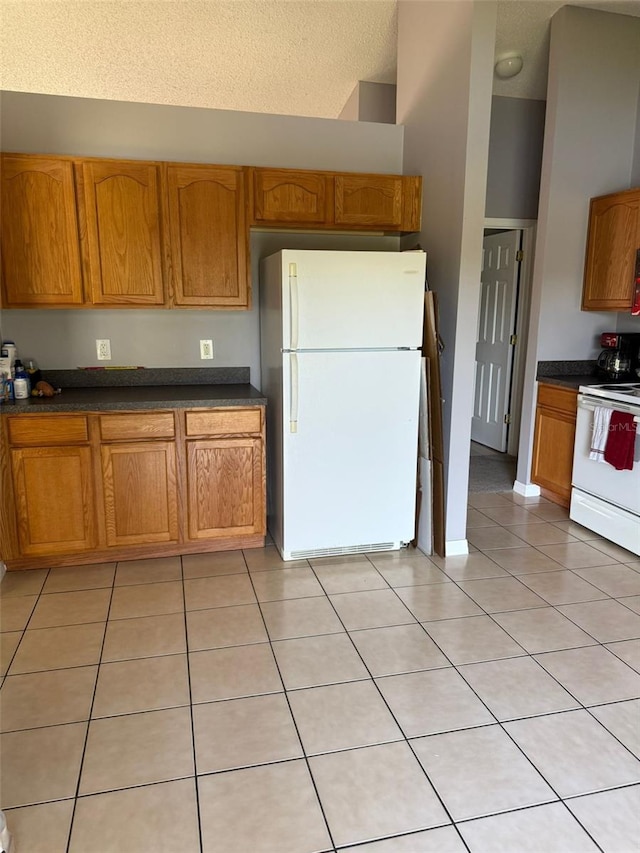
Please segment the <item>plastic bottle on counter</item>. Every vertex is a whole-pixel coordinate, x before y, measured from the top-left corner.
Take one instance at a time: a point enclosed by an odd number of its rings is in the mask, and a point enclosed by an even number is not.
[[[10,358],[13,363],[17,358],[17,348],[15,343],[11,340],[3,341],[0,351],[0,356]]]
[[[30,390],[33,390],[42,377],[41,372],[36,361],[33,359],[25,359],[24,364],[30,383]]]
[[[28,399],[30,395],[30,383],[28,375],[20,359],[16,359],[15,365],[14,386],[14,395],[16,400]]]

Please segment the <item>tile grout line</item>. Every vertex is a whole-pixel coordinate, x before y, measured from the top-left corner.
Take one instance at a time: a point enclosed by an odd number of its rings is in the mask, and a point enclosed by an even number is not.
[[[410,741],[383,693],[378,684],[370,669],[353,640],[343,620],[329,596],[327,597],[338,619],[342,625],[356,653],[360,659],[369,676],[373,685],[377,691],[381,700],[387,709],[391,717],[401,733],[403,740],[394,742],[402,742],[406,743],[424,776],[437,798],[443,810],[464,846],[467,851],[470,850],[458,829],[448,808],[436,787],[431,780],[426,770],[420,761],[413,748]],[[400,602],[406,607],[398,595],[397,597]],[[397,626],[381,626],[384,627],[399,627]],[[444,655],[446,659],[449,660],[448,656]],[[416,624],[420,624],[416,619]]]
[[[70,853],[71,842],[77,807],[84,764],[88,742],[93,710],[97,689],[107,629],[115,585],[115,581],[117,572],[117,564],[116,562],[107,610],[104,623],[104,627],[98,662],[90,707],[89,708],[87,724],[78,772],[78,776],[69,826],[66,849],[66,853]]]
[[[282,691],[295,729],[305,763],[316,797],[333,851],[335,853],[337,846],[334,840],[325,811],[317,786],[316,781],[312,773],[308,755],[301,737],[298,725],[290,703],[286,687],[279,664],[273,646],[273,642],[270,635],[258,596],[249,571],[250,581],[263,624],[266,635],[268,639],[269,646],[283,689]]]
[[[185,650],[189,700],[189,710],[191,731],[193,769],[193,780],[195,796],[196,815],[200,853],[204,850],[203,841],[200,799],[200,795],[198,781],[195,728],[194,719],[192,686],[190,653],[185,584],[183,557],[180,557],[180,563],[182,587],[183,610],[183,614],[185,638]]]

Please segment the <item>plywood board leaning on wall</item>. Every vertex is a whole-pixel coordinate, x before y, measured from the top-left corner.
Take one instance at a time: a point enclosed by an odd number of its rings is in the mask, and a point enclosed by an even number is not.
[[[432,512],[433,550],[440,556],[444,557],[445,508],[444,499],[442,408],[440,369],[440,342],[437,317],[437,296],[428,290],[425,294],[425,314],[422,351],[423,356],[427,359],[428,371],[430,442]]]

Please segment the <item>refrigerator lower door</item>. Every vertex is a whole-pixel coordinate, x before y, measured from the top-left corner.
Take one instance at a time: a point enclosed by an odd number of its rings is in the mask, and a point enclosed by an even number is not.
[[[281,487],[275,490],[282,502],[281,523],[276,542],[285,559],[395,549],[413,538],[415,521],[420,353],[416,351],[357,352],[314,352],[285,354],[283,365],[282,454]]]

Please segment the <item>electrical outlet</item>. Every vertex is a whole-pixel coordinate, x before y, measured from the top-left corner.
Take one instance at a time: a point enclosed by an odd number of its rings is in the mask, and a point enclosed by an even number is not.
[[[111,347],[109,339],[96,339],[97,360],[111,360]]]
[[[200,356],[201,360],[213,359],[214,355],[213,348],[213,341],[209,339],[210,340],[200,340]]]

